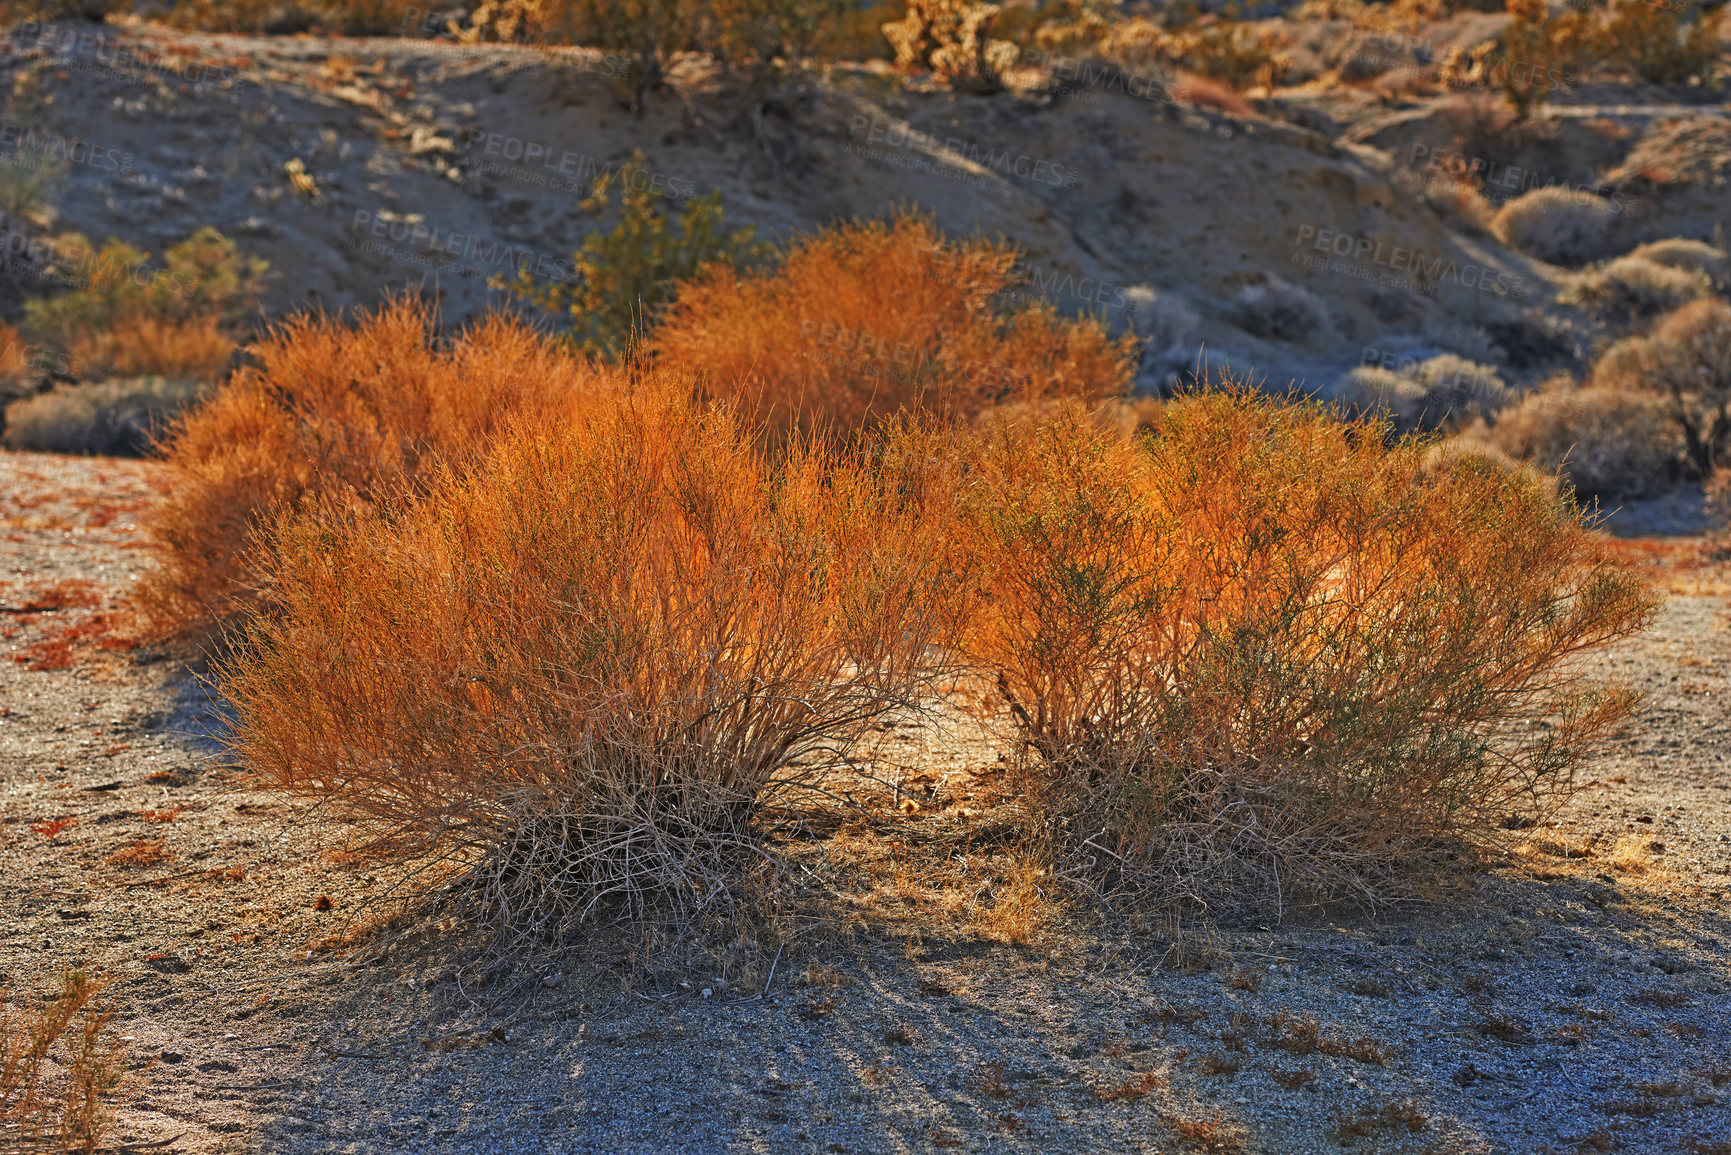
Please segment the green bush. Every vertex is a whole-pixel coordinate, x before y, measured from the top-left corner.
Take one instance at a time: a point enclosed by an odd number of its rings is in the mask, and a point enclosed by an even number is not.
[[[574,255],[574,274],[570,279],[542,280],[521,269],[514,281],[496,277],[493,285],[553,313],[569,318],[569,337],[582,348],[612,357],[622,356],[653,321],[661,307],[671,299],[676,283],[694,277],[706,266],[719,262],[739,268],[766,252],[766,246],[755,243],[750,225],[727,233],[723,228],[724,212],[719,191],[692,199],[675,217],[659,206],[665,192],[652,186],[644,158],[639,151],[630,165],[601,177],[582,204],[584,211],[597,215],[617,211],[612,228],[592,231]]]

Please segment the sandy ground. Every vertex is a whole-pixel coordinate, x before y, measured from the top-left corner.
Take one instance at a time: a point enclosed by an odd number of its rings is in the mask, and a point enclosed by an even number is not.
[[[1378,916],[1313,911],[1261,926],[1133,938],[1060,913],[1028,946],[1003,946],[909,906],[898,930],[798,939],[767,967],[636,972],[614,942],[566,958],[490,967],[453,928],[425,918],[368,941],[388,905],[389,875],[349,847],[350,831],[237,782],[196,732],[208,721],[206,698],[178,664],[118,646],[106,625],[136,567],[134,516],[158,473],[149,463],[0,455],[0,832],[0,969],[18,990],[44,990],[61,964],[93,965],[116,977],[134,1067],[119,1104],[119,1139],[179,1139],[176,1151],[1340,1151],[1723,1151],[1731,1140],[1731,1007],[1726,898],[1731,886],[1731,648],[1724,590],[1682,566],[1665,576],[1673,592],[1655,629],[1601,660],[1649,696],[1565,816],[1456,901]],[[946,789],[990,768],[983,747],[913,737],[922,762]]]

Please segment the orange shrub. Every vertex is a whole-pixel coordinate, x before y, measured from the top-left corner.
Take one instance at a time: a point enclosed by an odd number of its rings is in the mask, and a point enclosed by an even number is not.
[[[1070,851],[1118,882],[1158,886],[1163,896],[1216,899],[1228,894],[1347,894],[1371,901],[1408,889],[1503,829],[1504,820],[1567,794],[1581,754],[1630,708],[1629,694],[1587,686],[1570,657],[1641,627],[1652,605],[1639,578],[1610,559],[1579,513],[1533,473],[1504,471],[1483,458],[1444,455],[1331,419],[1324,410],[1233,395],[1199,395],[1166,404],[1153,435],[1133,440],[1102,431],[1073,411],[1048,424],[1004,423],[980,440],[969,461],[964,523],[983,595],[964,649],[995,682],[1032,756],[1029,797]]]
[[[286,525],[276,545],[275,613],[261,616],[225,674],[225,692],[238,711],[237,751],[265,783],[376,821],[397,854],[446,853],[467,866],[475,894],[495,925],[547,939],[594,916],[688,915],[726,904],[747,863],[764,855],[751,823],[760,810],[837,762],[875,717],[908,704],[933,672],[924,644],[942,624],[942,542],[925,532],[918,475],[871,471],[817,447],[794,445],[774,465],[754,448],[751,430],[694,400],[689,383],[650,378],[575,406],[555,428],[521,420],[470,473],[446,472],[413,507],[314,516]]]
[[[326,316],[302,316],[278,327],[249,351],[255,364],[237,373],[205,404],[174,425],[160,447],[174,476],[172,488],[148,519],[149,546],[159,566],[147,576],[140,601],[157,634],[202,633],[251,605],[271,579],[252,552],[264,521],[275,509],[300,510],[326,503],[354,505],[414,491],[430,469],[467,459],[481,451],[499,424],[513,413],[555,410],[592,377],[589,370],[516,321],[491,317],[445,347],[432,341],[432,318],[426,308],[405,300],[365,316],[352,328]]]
[[[238,346],[222,329],[220,317],[208,316],[180,321],[143,316],[124,318],[110,328],[77,333],[69,342],[69,355],[73,364],[95,366],[116,377],[164,376],[173,379],[210,383],[222,377]]]
[[[995,311],[1000,294],[1017,285],[1014,250],[983,241],[949,242],[929,220],[903,215],[890,222],[851,223],[796,242],[779,268],[750,274],[721,268],[683,289],[649,342],[661,360],[698,374],[715,393],[734,398],[773,428],[864,428],[902,409],[919,408],[967,418],[994,404],[1066,397],[1090,401],[1125,390],[1130,380],[1129,341],[1112,341],[1096,322],[1063,320],[1048,308],[1032,305],[1006,314]]]

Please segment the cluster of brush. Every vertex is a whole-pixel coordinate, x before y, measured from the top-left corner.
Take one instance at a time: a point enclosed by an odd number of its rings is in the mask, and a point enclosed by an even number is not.
[[[887,714],[938,707],[961,684],[1016,741],[1022,792],[1076,878],[1105,894],[1162,898],[1406,894],[1471,859],[1518,815],[1566,796],[1578,759],[1630,706],[1626,693],[1584,682],[1575,655],[1639,628],[1653,603],[1547,480],[1301,404],[1224,391],[1174,399],[1129,419],[1106,402],[1128,384],[1129,352],[1090,323],[992,309],[1010,260],[991,245],[946,243],[908,221],[821,233],[769,271],[716,271],[690,290],[623,365],[588,360],[504,318],[440,342],[424,312],[400,302],[347,326],[311,317],[286,324],[164,444],[177,484],[154,516],[147,610],[161,632],[224,639],[219,679],[237,714],[236,750],[265,783],[367,819],[404,859],[454,862],[498,925],[557,937],[592,919],[683,916],[739,901],[741,876],[776,853],[763,822],[849,769],[848,754]]]

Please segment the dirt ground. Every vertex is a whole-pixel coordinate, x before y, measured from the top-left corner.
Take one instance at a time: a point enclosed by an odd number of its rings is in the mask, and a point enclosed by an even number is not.
[[[118,1109],[118,1141],[167,1140],[180,1152],[520,1151],[619,1152],[1161,1151],[1706,1152],[1731,1150],[1731,984],[1726,893],[1731,889],[1731,649],[1724,577],[1693,567],[1677,543],[1631,542],[1672,592],[1654,629],[1600,660],[1648,695],[1637,718],[1589,771],[1590,782],[1565,815],[1454,901],[1381,914],[1303,911],[1257,926],[1126,936],[1061,911],[1023,947],[994,941],[906,893],[900,920],[851,935],[796,938],[769,961],[643,972],[613,942],[562,959],[491,965],[453,925],[421,917],[386,931],[392,878],[350,846],[352,831],[238,782],[207,739],[209,700],[182,665],[124,645],[116,617],[137,567],[135,515],[160,475],[150,463],[0,455],[0,937],[0,971],[17,991],[45,990],[63,964],[92,966],[116,977],[133,1068]],[[994,771],[988,748],[939,735],[908,735],[930,804],[906,826],[979,823],[966,794]],[[976,896],[962,855],[953,894]],[[880,905],[897,896],[894,869],[883,867]]]

